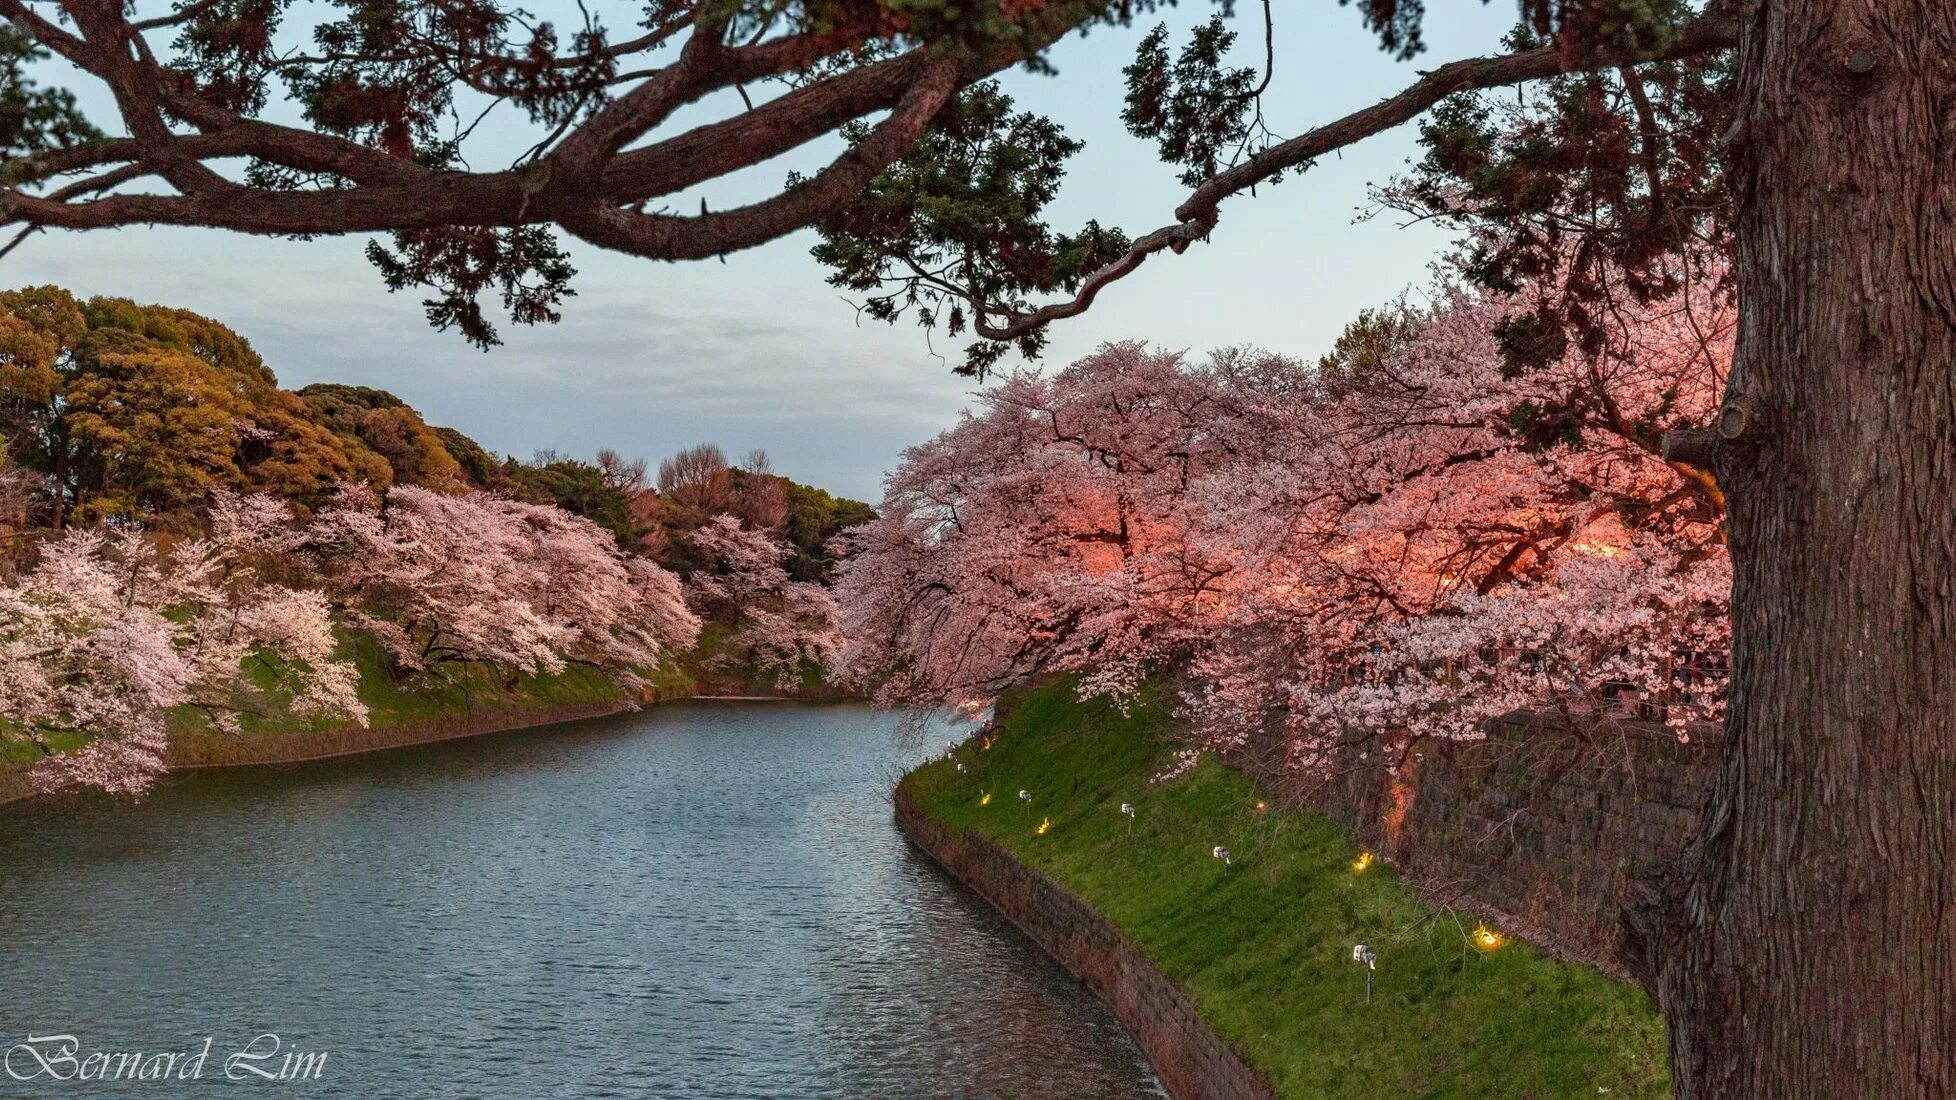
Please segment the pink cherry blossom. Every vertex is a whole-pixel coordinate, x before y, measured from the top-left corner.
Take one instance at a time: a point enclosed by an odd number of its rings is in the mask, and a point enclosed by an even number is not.
[[[745,527],[737,516],[719,514],[691,534],[692,545],[710,559],[712,566],[696,571],[687,583],[693,606],[726,622],[730,630],[716,658],[721,668],[753,670],[781,692],[792,693],[800,687],[804,668],[811,666],[829,672],[836,663],[841,648],[840,611],[835,597],[822,585],[791,581],[783,563],[791,549],[769,530]]]
[[[1647,709],[1680,726],[1720,713],[1729,638],[1722,496],[1706,474],[1661,457],[1661,433],[1708,421],[1729,360],[1734,318],[1708,278],[1665,302],[1624,306],[1613,344],[1522,371],[1510,369],[1494,331],[1522,303],[1442,283],[1427,306],[1400,303],[1385,314],[1394,335],[1375,355],[1314,370],[1278,357],[1235,351],[1198,365],[1136,344],[1113,344],[1049,377],[1018,375],[980,394],[978,408],[937,439],[912,449],[888,482],[881,518],[844,536],[845,668],[893,703],[935,706],[988,697],[1033,674],[1078,670],[1083,692],[1123,696],[1153,670],[1175,668],[1183,712],[1208,741],[1227,750],[1275,723],[1305,764],[1361,731],[1392,737],[1475,737],[1485,719],[1520,708],[1546,708],[1589,721]]]
[[[594,665],[623,682],[636,684],[640,674],[692,645],[700,622],[686,607],[677,577],[655,564],[623,555],[610,534],[590,521],[551,506],[530,504],[480,492],[446,495],[416,486],[396,486],[382,502],[351,488],[337,505],[322,512],[307,535],[330,589],[348,609],[349,619],[380,638],[403,669],[424,670],[452,660],[484,662],[531,673],[558,673],[571,661]]]
[[[74,751],[49,754],[32,775],[40,789],[89,786],[121,793],[142,793],[166,766],[166,714],[175,707],[197,707],[222,728],[234,729],[248,695],[282,700],[296,711],[365,721],[351,666],[337,659],[328,602],[321,593],[268,581],[260,574],[264,554],[284,545],[294,519],[281,505],[261,499],[222,497],[215,504],[212,536],[177,543],[164,552],[155,540],[134,532],[71,531],[44,548],[39,566],[0,590],[0,712],[8,716],[10,733],[47,748],[50,735],[85,734],[90,740]],[[247,692],[244,670],[248,661],[259,676]]]

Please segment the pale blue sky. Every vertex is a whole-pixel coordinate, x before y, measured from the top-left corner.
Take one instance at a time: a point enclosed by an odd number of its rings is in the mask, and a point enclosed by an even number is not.
[[[809,231],[715,263],[664,265],[571,245],[579,275],[562,324],[531,329],[502,325],[507,344],[486,354],[425,325],[417,295],[389,293],[362,256],[363,237],[300,243],[200,231],[157,228],[38,236],[0,263],[5,285],[57,282],[83,294],[119,295],[194,309],[230,324],[252,341],[288,387],[330,380],[384,387],[495,450],[525,455],[546,446],[586,457],[603,445],[655,459],[697,441],[716,441],[733,456],[762,446],[786,474],[871,501],[901,449],[950,425],[973,386],[949,373],[956,348],[935,359],[920,329],[862,321],[808,255]],[[1227,344],[1255,344],[1298,356],[1318,355],[1356,312],[1421,284],[1447,239],[1431,227],[1402,228],[1386,217],[1354,224],[1370,183],[1388,180],[1417,152],[1411,126],[1367,142],[1279,186],[1226,204],[1215,239],[1178,257],[1158,257],[1102,295],[1091,312],[1055,328],[1046,365],[1061,364],[1108,340],[1135,338],[1196,353]],[[1185,192],[1147,144],[1120,126],[1121,71],[1145,27],[1069,39],[1054,51],[1057,77],[1014,73],[1004,81],[1023,106],[1052,116],[1085,143],[1054,212],[1056,225],[1071,229],[1090,216],[1137,234],[1165,223]],[[1279,5],[1278,77],[1265,109],[1274,130],[1286,136],[1392,93],[1437,61],[1495,50],[1514,15],[1510,3],[1449,0],[1431,6],[1428,55],[1406,64],[1381,54],[1354,12],[1327,0]],[[775,192],[788,171],[835,147],[825,143],[720,184],[708,193],[716,207]],[[1208,16],[1210,5],[1192,1],[1165,16],[1178,29]],[[1243,4],[1240,49],[1260,52],[1260,26]],[[696,194],[675,200],[675,209],[697,209]],[[514,129],[496,136],[520,149]]]

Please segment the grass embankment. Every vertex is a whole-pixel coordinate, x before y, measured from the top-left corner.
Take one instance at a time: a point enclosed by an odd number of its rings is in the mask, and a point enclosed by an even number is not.
[[[1472,917],[1429,909],[1381,863],[1354,871],[1361,852],[1341,829],[1318,814],[1263,805],[1251,780],[1208,757],[1178,779],[1150,783],[1174,761],[1173,726],[1163,701],[1146,698],[1124,715],[1106,703],[1078,701],[1069,683],[1016,694],[988,750],[973,740],[904,778],[920,809],[940,821],[977,830],[1064,885],[1118,924],[1159,969],[1190,996],[1209,1025],[1263,1073],[1282,1097],[1423,1098],[1669,1097],[1663,1026],[1646,994],[1587,967],[1562,963],[1512,939],[1489,951],[1476,943]],[[1377,952],[1374,1002],[1365,1004],[1363,972],[1351,955],[1361,941]],[[1211,855],[1218,844],[1232,853],[1228,867]],[[1125,801],[1137,810],[1131,824],[1118,809]]]
[[[642,672],[647,687],[634,694],[592,666],[572,664],[556,674],[514,674],[480,663],[455,663],[400,679],[390,673],[387,652],[371,635],[349,631],[345,643],[359,673],[358,692],[369,713],[365,728],[351,727],[342,720],[292,713],[279,698],[263,698],[258,706],[239,715],[239,732],[218,730],[202,712],[186,709],[172,714],[172,758],[194,764],[244,763],[330,755],[529,724],[526,715],[545,723],[643,702],[692,694],[692,681],[684,671],[672,666]]]
[[[238,732],[221,731],[204,712],[186,706],[171,713],[169,721],[173,759],[198,764],[276,762],[379,748],[476,732],[485,719],[501,718],[499,726],[521,725],[526,714],[544,723],[640,702],[692,695],[693,678],[674,664],[641,673],[647,688],[636,696],[593,667],[575,664],[556,674],[513,676],[483,664],[446,664],[436,671],[398,679],[390,672],[385,650],[370,634],[348,631],[342,643],[359,671],[358,693],[369,712],[366,727],[352,726],[341,718],[295,714],[289,708],[289,698],[267,690],[237,701]],[[26,739],[0,737],[0,770],[21,770],[42,758],[42,751]],[[50,748],[64,752],[86,742],[85,735],[64,732],[45,735]],[[247,670],[262,689],[271,678],[263,667],[247,664]]]

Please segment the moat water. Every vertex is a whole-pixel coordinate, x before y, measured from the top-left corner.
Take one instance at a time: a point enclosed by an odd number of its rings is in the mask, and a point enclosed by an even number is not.
[[[891,716],[861,707],[686,703],[608,719],[289,767],[237,769],[172,776],[141,804],[77,797],[0,808],[0,1097],[336,1097],[414,1100],[1025,1097],[1076,1100],[1160,1095],[1143,1061],[1103,1006],[999,917],[906,845],[892,823],[886,792],[921,750],[897,745]],[[100,1052],[94,1075],[176,1069],[166,1080],[65,1081]]]

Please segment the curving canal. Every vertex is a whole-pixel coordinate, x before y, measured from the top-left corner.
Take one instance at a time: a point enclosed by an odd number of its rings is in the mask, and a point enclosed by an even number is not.
[[[1026,1097],[1080,1100],[1157,1095],[1144,1062],[1102,1006],[1005,923],[906,846],[890,821],[886,790],[918,752],[896,746],[890,717],[865,708],[690,703],[544,732],[519,732],[308,765],[198,773],[172,778],[141,805],[83,799],[0,807],[0,1096],[340,1096],[374,1100],[603,1098]],[[99,1053],[117,1081],[52,1080]]]

